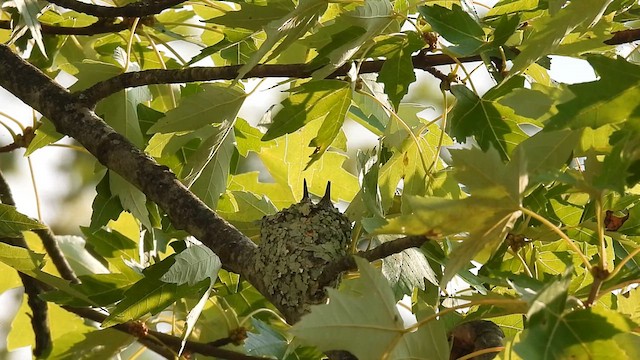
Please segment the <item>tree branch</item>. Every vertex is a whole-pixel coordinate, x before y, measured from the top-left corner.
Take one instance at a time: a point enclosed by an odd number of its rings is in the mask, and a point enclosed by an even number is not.
[[[0,45],[0,85],[48,118],[54,123],[58,132],[73,137],[79,142],[105,166],[119,174],[129,182],[138,188],[165,211],[176,228],[185,230],[209,247],[218,255],[226,268],[242,275],[260,291],[264,290],[264,283],[259,275],[251,271],[247,264],[252,264],[256,245],[247,237],[209,208],[183,185],[167,167],[159,164],[110,127],[65,89],[50,79],[38,69],[23,60],[4,45]]]
[[[57,26],[40,23],[42,34],[63,35],[93,35],[105,33],[116,33],[130,28],[132,23],[132,19],[126,18],[122,21],[117,23],[105,21],[107,19],[101,19],[90,25],[83,27],[73,27]],[[10,20],[0,20],[0,29],[12,29]]]
[[[352,270],[356,270],[357,266],[355,260],[355,255],[370,261],[378,260],[403,251],[409,248],[416,247],[420,247],[430,239],[425,236],[407,236],[401,238],[386,242],[379,245],[372,249],[366,251],[362,251],[352,255],[348,255],[334,261],[326,266],[323,271],[318,280],[319,285],[323,287],[337,277],[341,272]]]
[[[609,39],[603,42],[608,45],[618,45],[628,43],[635,41],[640,40],[640,29],[628,29],[623,31],[614,32],[612,38]]]
[[[41,240],[47,253],[50,257],[54,265],[63,279],[67,280],[75,284],[79,284],[80,281],[71,267],[59,246],[52,231],[48,227],[45,229],[37,229],[32,231],[37,234]]]
[[[124,73],[100,82],[83,91],[78,93],[78,97],[91,106],[95,105],[99,100],[124,89],[139,86],[155,84],[182,83],[200,81],[225,80],[232,80],[236,78],[241,65],[231,65],[233,66],[210,67],[193,67],[182,69],[156,69]],[[275,77],[306,78],[310,77],[315,69],[306,64],[263,64],[256,66],[243,77],[246,78],[260,78]],[[439,54],[428,55],[422,52],[413,57],[414,68],[428,71],[438,77],[438,71],[432,67],[435,66],[456,63],[449,55]],[[361,63],[360,73],[374,73],[379,72],[384,64],[384,60],[372,60]],[[333,78],[347,75],[352,64],[345,64],[332,73],[328,78]],[[481,61],[479,55],[457,59],[461,62]]]
[[[134,322],[125,323],[114,325],[113,328],[133,335],[137,337],[138,341],[146,345],[150,342],[156,345],[163,345],[168,347],[177,353],[181,347],[182,338],[151,330],[145,331],[145,335],[135,329],[141,327]],[[237,352],[224,349],[204,343],[186,340],[185,350],[189,352],[231,360],[263,360],[266,358],[248,355]],[[64,309],[90,320],[101,323],[107,316],[101,313],[91,309],[85,308],[64,307]]]
[[[50,351],[52,344],[50,329],[48,323],[48,307],[46,302],[38,297],[43,293],[43,289],[38,281],[29,276],[18,271],[18,274],[23,284],[25,293],[28,297],[28,303],[29,307],[33,313],[31,317],[31,322],[35,337],[34,355],[38,357],[45,355]],[[0,171],[0,199],[4,205],[8,205],[15,206],[15,204],[10,188],[2,173]],[[0,242],[28,249],[27,244],[23,236],[15,238],[0,238]]]
[[[199,81],[232,80],[236,78],[241,65],[231,65],[233,66],[209,67],[193,67],[182,69],[156,69],[124,73],[96,84],[78,94],[89,106],[93,106],[100,100],[110,95],[127,88],[154,84],[183,83]],[[448,81],[447,76],[436,69],[435,66],[482,61],[480,55],[459,58],[455,59],[445,54],[429,54],[425,51],[421,51],[412,57],[413,68],[426,71],[442,81]],[[260,78],[275,77],[306,78],[310,77],[315,69],[306,64],[262,64],[256,66],[243,77],[246,78]],[[603,43],[610,45],[617,45],[640,39],[640,29],[631,29],[613,33],[613,37]],[[385,60],[369,60],[361,63],[360,73],[376,73],[380,71]],[[351,67],[350,62],[335,70],[328,78],[333,78],[347,75]]]
[[[96,5],[73,0],[48,0],[48,2],[62,7],[98,17],[130,17],[128,18],[142,17],[157,14],[168,8],[175,6],[186,0],[143,0],[120,7],[112,7]]]

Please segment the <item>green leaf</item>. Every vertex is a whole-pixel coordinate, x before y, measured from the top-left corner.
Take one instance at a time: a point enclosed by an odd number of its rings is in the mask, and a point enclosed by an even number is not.
[[[180,285],[187,283],[192,286],[201,281],[208,278],[215,282],[218,272],[221,268],[222,264],[218,256],[207,247],[201,244],[190,246],[185,250],[175,256],[175,262],[163,276],[159,279],[168,283],[174,283]]]
[[[348,108],[351,96],[351,91],[349,83],[337,80],[321,80],[308,82],[290,90],[292,94],[285,99],[282,103],[283,109],[277,113],[267,131],[262,138],[262,141],[268,141],[293,132],[299,129],[312,121],[319,119],[332,119],[333,122],[337,122],[341,125],[344,119],[346,113],[345,106]]]
[[[92,204],[91,222],[89,228],[92,229],[97,229],[107,224],[111,220],[116,220],[120,214],[124,211],[119,199],[116,195],[112,195],[109,182],[109,174],[107,171],[96,187],[96,196]]]
[[[275,200],[293,194],[293,199],[302,199],[302,183],[305,178],[308,183],[310,192],[319,196],[323,196],[328,180],[332,183],[331,197],[333,201],[344,200],[348,201],[352,199],[359,187],[357,178],[342,167],[346,158],[344,154],[333,151],[327,151],[321,159],[306,167],[305,165],[309,156],[313,153],[314,149],[307,146],[316,135],[321,124],[320,119],[305,126],[300,130],[276,139],[268,146],[262,148],[259,154],[260,158],[276,183],[280,184],[281,193],[276,195],[276,198],[269,197],[278,207],[279,201]],[[263,188],[259,183],[238,188],[229,188],[233,190],[245,190],[260,194],[262,193],[251,189],[259,186]]]
[[[37,128],[35,132],[35,136],[29,144],[25,153],[25,156],[29,156],[35,151],[46,146],[51,144],[63,138],[64,135],[58,133],[55,129],[55,127],[51,121],[44,117],[41,120],[42,124]]]
[[[342,14],[337,18],[334,24],[323,28],[317,32],[317,36],[327,36],[326,33],[333,34],[337,34],[343,31],[347,33],[339,35],[340,41],[328,44],[327,46],[319,50],[317,58],[312,62],[315,64],[323,64],[323,67],[315,71],[312,75],[314,79],[322,79],[328,76],[345,63],[368,41],[379,35],[394,22],[393,9],[391,2],[388,0],[366,0],[363,6],[358,7],[352,11]]]
[[[416,288],[425,290],[425,279],[435,286],[439,285],[438,277],[435,272],[431,267],[424,254],[415,248],[411,248],[385,258],[383,261],[382,272],[393,288],[395,298],[399,300],[405,295],[411,295]]]
[[[141,279],[139,275],[134,276],[121,274],[98,274],[94,275],[85,275],[79,276],[82,284],[71,284],[71,288],[83,294],[93,302],[88,303],[69,295],[63,291],[50,291],[40,296],[45,300],[55,302],[60,305],[79,306],[88,306],[92,305],[101,306],[107,306],[115,303],[121,300],[125,291],[138,280]]]
[[[238,86],[228,86],[220,84],[201,84],[201,91],[183,98],[178,107],[168,111],[163,119],[162,118],[147,131],[150,133],[164,133],[182,131],[195,130],[209,124],[218,123],[225,121],[234,122],[238,112],[246,97],[245,92]]]
[[[443,166],[442,162],[436,158],[437,148],[440,141],[440,136],[443,136],[442,146],[447,146],[453,143],[446,133],[444,135],[438,124],[432,124],[427,127],[427,132],[417,137],[417,142],[404,131],[397,131],[398,137],[403,139],[398,149],[393,151],[391,158],[385,162],[379,170],[378,182],[382,208],[385,212],[392,206],[399,183],[403,180],[403,197],[413,195],[423,196],[427,194],[426,172],[434,160],[433,170],[440,170]],[[357,218],[359,204],[356,198],[351,203],[347,212],[350,218]],[[406,124],[408,116],[404,112],[399,111]],[[420,111],[423,108],[414,108],[406,111],[412,113]],[[399,108],[403,109],[404,104]],[[389,130],[393,126],[388,126]],[[417,125],[421,124],[418,120]]]
[[[37,0],[15,0],[15,5],[20,15],[20,24],[25,24],[29,30],[39,49],[42,54],[47,57],[46,49],[43,40],[40,22],[38,19],[38,15],[41,10],[41,8]]]
[[[280,19],[272,21],[266,25],[265,30],[267,38],[260,47],[246,62],[240,69],[238,73],[237,79],[241,79],[270,52],[272,52],[266,61],[273,59],[288,47],[295,41],[303,36],[312,27],[316,24],[317,20],[320,16],[327,8],[327,2],[322,0],[303,0],[298,3],[296,8]],[[272,48],[279,42],[279,45],[274,49]]]
[[[112,329],[102,329],[82,333],[78,332],[67,332],[60,337],[56,338],[52,353],[48,356],[51,358],[69,360],[96,358],[100,358],[104,359],[117,357],[121,352],[135,341],[134,337],[128,333]]]
[[[531,318],[532,325],[525,330],[520,343],[515,345],[516,352],[528,359],[614,359],[627,358],[616,342],[611,340],[614,336],[632,330],[632,324],[622,315],[613,311],[596,307],[568,312],[552,310],[544,310],[544,320],[535,321]]]
[[[123,209],[130,212],[133,215],[148,229],[152,228],[149,218],[149,213],[146,204],[146,195],[116,173],[108,170],[110,191],[113,195],[119,198]]]
[[[67,280],[57,277],[41,270],[44,264],[44,255],[35,253],[27,249],[10,245],[0,242],[0,261],[16,270],[56,289],[60,290],[73,297],[81,300],[92,305],[96,305],[90,299],[80,292],[72,288]]]
[[[402,99],[408,92],[409,85],[416,80],[411,54],[424,46],[424,41],[417,36],[415,32],[403,33],[401,46],[389,53],[378,75],[378,80],[384,84],[385,93],[388,95],[391,102],[397,110]]]
[[[251,322],[254,328],[254,332],[247,333],[247,338],[244,343],[244,347],[248,355],[261,356],[274,357],[277,359],[287,359],[287,355],[290,345],[286,338],[267,324],[252,317]]]
[[[427,326],[422,326],[414,332],[407,332],[397,308],[393,293],[383,276],[365,260],[356,258],[361,277],[345,281],[345,287],[343,291],[327,288],[330,300],[328,304],[313,306],[310,314],[303,317],[301,321],[292,327],[291,332],[305,342],[315,345],[322,351],[339,349],[348,351],[360,359],[378,359],[388,355],[391,358],[415,358],[448,359],[449,355],[447,341],[442,323],[435,320]],[[360,334],[359,340],[352,338],[353,333]]]
[[[215,134],[204,140],[204,142],[189,159],[185,165],[183,172],[187,175],[183,181],[192,192],[213,209],[215,209],[221,194],[223,194],[227,185],[231,161],[235,149],[233,127],[231,124],[226,123],[219,128],[220,133]]]
[[[487,151],[491,145],[499,152],[502,159],[507,160],[513,148],[523,140],[527,138],[526,134],[521,130],[514,119],[503,115],[501,111],[493,101],[499,98],[505,91],[509,91],[516,87],[521,86],[522,79],[514,81],[511,80],[489,91],[481,98],[465,86],[461,85],[453,85],[450,90],[457,100],[451,114],[451,129],[450,134],[459,142],[465,142],[467,137],[474,136],[482,150]]]
[[[496,26],[493,34],[493,38],[489,45],[492,47],[496,47],[504,45],[511,36],[515,33],[517,29],[520,24],[520,16],[518,15],[509,17],[505,15],[503,15]]]
[[[617,310],[622,313],[628,315],[631,320],[639,324],[640,321],[640,288],[636,288],[627,292],[616,295],[617,305]]]
[[[205,22],[236,28],[242,28],[254,31],[259,31],[266,25],[271,22],[282,18],[293,10],[293,3],[286,1],[269,1],[267,5],[261,5],[250,3],[242,3],[240,11],[230,11],[221,16],[206,20]]]
[[[530,36],[525,39],[519,48],[520,52],[513,62],[513,66],[510,70],[510,74],[517,74],[539,59],[546,55],[553,53],[565,36],[566,36],[579,26],[583,24],[587,24],[587,28],[593,26],[598,22],[610,0],[596,0],[588,2],[582,1],[571,1],[553,16],[543,16],[531,22],[535,32]]]
[[[180,298],[189,297],[199,297],[205,292],[209,285],[209,281],[204,281],[190,287],[188,284],[179,285],[172,283],[167,283],[159,280],[171,267],[176,260],[171,256],[152,266],[146,269],[144,273],[145,277],[134,284],[125,292],[123,300],[119,302],[102,324],[103,327],[108,327],[131,320],[135,320],[147,314],[154,315],[163,310]]]
[[[492,148],[485,152],[475,147],[470,149],[459,149],[451,150],[456,179],[466,186],[468,191],[473,195],[488,198],[509,198],[512,205],[517,207],[520,202],[519,198],[521,193],[524,189],[522,182],[526,183],[527,179],[525,174],[520,174],[512,167],[519,159],[514,159],[508,166],[503,163],[498,152]]]
[[[86,243],[85,239],[79,236],[65,235],[66,236],[56,235],[55,238],[56,242],[62,251],[69,264],[78,276],[94,274],[105,274],[109,272],[109,270],[84,248]]]
[[[115,230],[107,230],[102,228],[94,230],[90,228],[81,227],[81,230],[86,237],[88,246],[96,253],[106,259],[110,270],[114,272],[118,269],[120,273],[129,274],[131,269],[123,263],[125,261],[137,261],[139,257],[138,250],[138,244],[126,236]]]
[[[568,163],[572,155],[582,136],[582,131],[568,130],[561,130],[559,131],[542,131],[525,140],[516,147],[513,153],[522,152],[522,158],[526,160],[526,167],[529,178],[552,171],[556,171]]]
[[[37,229],[46,229],[46,225],[42,224],[36,220],[26,216],[17,211],[15,207],[10,205],[0,204],[0,236],[13,238],[22,236],[22,231],[25,231]]]
[[[433,29],[448,41],[457,46],[446,48],[458,56],[465,56],[475,54],[485,43],[485,35],[481,26],[466,12],[458,4],[453,4],[451,9],[438,5],[417,7],[420,13],[427,21]]]
[[[117,131],[124,136],[138,147],[143,147],[144,141],[138,118],[137,105],[143,102],[151,100],[151,94],[147,86],[143,86],[124,90],[114,94],[99,102],[96,108],[96,113],[104,119],[106,123],[113,127]]]
[[[283,182],[260,182],[258,171],[255,171],[236,175],[232,175],[229,181],[228,190],[231,191],[242,191],[257,194],[262,194],[266,200],[272,203],[276,209],[281,209],[287,207],[296,201],[296,198],[293,192],[294,188]],[[274,165],[279,171],[285,171],[284,166]],[[219,208],[224,212],[226,208]]]
[[[638,121],[640,114],[636,99],[640,96],[640,66],[630,63],[622,58],[612,59],[603,56],[591,55],[586,58],[601,78],[596,81],[572,85],[568,87],[576,97],[558,106],[558,114],[549,120],[548,130],[568,127],[574,129],[585,127],[597,128],[607,124],[615,124],[627,121]]]
[[[268,194],[260,195],[251,192],[241,191],[227,191],[216,208],[216,212],[222,217],[233,225],[244,234],[250,237],[260,234],[260,220],[263,216],[274,214],[278,210],[271,200],[269,199]],[[290,200],[285,203],[289,204],[293,201]]]

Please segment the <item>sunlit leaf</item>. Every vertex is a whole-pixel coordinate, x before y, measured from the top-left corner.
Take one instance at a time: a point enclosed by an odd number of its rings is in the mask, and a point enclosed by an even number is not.
[[[597,128],[607,124],[617,124],[628,120],[637,121],[639,117],[638,108],[636,100],[640,95],[640,66],[631,63],[621,58],[611,59],[603,56],[591,55],[587,59],[601,78],[599,80],[580,84],[570,85],[569,89],[575,94],[575,98],[557,106],[559,113],[549,120],[549,129],[557,129],[567,127],[574,129],[585,127]]]
[[[51,121],[45,118],[41,119],[42,124],[37,128],[35,132],[35,136],[28,146],[26,151],[25,156],[31,155],[35,151],[46,146],[55,142],[63,138],[63,135],[57,132],[54,126]]]
[[[541,17],[531,23],[535,30],[534,34],[526,39],[520,47],[520,52],[514,61],[510,73],[516,74],[525,69],[543,56],[550,54],[556,49],[564,37],[580,25],[585,24],[591,26],[598,22],[610,0],[596,0],[590,2],[574,1],[569,3],[564,7],[554,16]]]
[[[240,79],[256,65],[270,52],[272,52],[268,59],[273,59],[299,38],[303,36],[310,28],[316,24],[318,18],[327,8],[327,2],[320,0],[304,0],[299,2],[296,8],[280,19],[272,21],[265,26],[265,31],[267,38],[256,52],[246,62],[239,70],[237,78]],[[280,42],[275,49],[274,46]]]
[[[313,61],[317,64],[324,66],[313,73],[313,79],[321,79],[328,76],[347,61],[369,40],[378,35],[391,25],[394,20],[392,13],[393,9],[389,0],[367,0],[364,4],[349,12],[340,15],[334,25],[328,26],[319,31],[316,35],[321,37],[323,36],[333,38],[331,42],[322,48],[318,50],[318,57]]]
[[[218,256],[207,247],[203,245],[194,245],[189,247],[175,256],[175,262],[163,276],[159,279],[165,282],[181,285],[187,283],[192,286],[201,281],[208,278],[215,280],[217,277],[217,272],[221,269],[222,265]]]
[[[85,295],[71,287],[68,281],[50,274],[42,271],[44,255],[35,253],[27,249],[9,245],[0,242],[0,261],[18,271],[32,277],[37,280],[52,287],[60,290],[75,298],[85,301],[86,303],[93,304]]]
[[[465,86],[461,85],[453,85],[450,90],[457,100],[451,114],[451,135],[459,142],[464,142],[468,136],[474,136],[481,148],[486,151],[491,146],[497,149],[503,159],[507,160],[513,148],[527,137],[514,120],[503,115],[500,110],[493,102],[503,93],[517,87],[520,80],[512,80],[499,86],[488,92],[481,98]]]
[[[103,327],[108,327],[113,325],[131,320],[135,320],[148,314],[154,315],[163,310],[178,299],[185,297],[200,297],[208,287],[209,281],[203,281],[191,287],[187,284],[179,285],[172,283],[167,283],[159,280],[171,267],[175,261],[174,257],[168,257],[159,263],[152,266],[145,271],[145,277],[134,284],[125,292],[123,300],[119,302],[102,324]]]
[[[393,358],[415,358],[448,359],[449,353],[445,333],[441,323],[434,321],[428,326],[422,326],[414,332],[404,332],[405,327],[397,309],[393,293],[383,276],[364,259],[356,259],[361,275],[357,279],[348,281],[343,291],[328,288],[330,300],[329,304],[314,306],[310,314],[306,315],[290,330],[298,337],[322,350],[346,350],[361,359],[377,359],[388,353]],[[349,335],[355,332],[361,335],[361,341],[355,340]]]
[[[178,107],[167,112],[164,118],[161,119],[149,129],[149,133],[164,133],[191,130],[195,130],[207,124],[220,123],[226,120],[232,122],[235,118],[239,109],[246,97],[245,93],[239,86],[228,86],[220,84],[201,84],[202,90],[189,96],[184,97],[181,101]]]

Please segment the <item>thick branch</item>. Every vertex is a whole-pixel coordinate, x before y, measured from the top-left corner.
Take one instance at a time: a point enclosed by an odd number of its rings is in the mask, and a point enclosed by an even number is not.
[[[375,261],[403,251],[409,248],[422,246],[425,242],[430,240],[425,236],[408,236],[383,243],[370,250],[359,252],[353,255],[348,255],[334,261],[326,266],[318,281],[322,287],[329,283],[341,273],[345,271],[356,270],[357,266],[355,260],[355,256],[361,257],[369,261]]]
[[[119,174],[129,182],[140,189],[166,212],[176,228],[185,230],[211,248],[221,259],[225,267],[246,277],[258,290],[262,290],[264,285],[261,278],[248,270],[247,264],[253,262],[255,244],[248,238],[214,212],[188,190],[167,167],[161,166],[137,148],[123,136],[116,132],[91,111],[82,105],[77,98],[49,78],[39,70],[26,62],[12,52],[10,48],[0,44],[0,85],[48,118],[54,123],[58,132],[71,136],[77,140],[105,166]]]
[[[18,271],[18,274],[23,284],[25,293],[28,297],[28,305],[32,312],[31,320],[32,326],[35,336],[35,343],[34,354],[38,357],[45,355],[51,349],[52,343],[50,329],[48,323],[48,307],[46,302],[39,298],[39,294],[43,293],[43,289],[38,281],[29,276]],[[0,200],[3,204],[7,205],[16,206],[9,186],[0,171]],[[27,244],[23,236],[16,238],[0,238],[0,242],[24,248],[28,248]]]
[[[41,24],[41,31],[43,34],[62,35],[93,35],[105,33],[116,33],[124,30],[130,28],[132,20],[126,18],[125,20],[117,23],[100,20],[90,25],[83,27],[75,27],[57,26],[45,24]],[[0,29],[11,29],[11,21],[7,20],[0,20]]]
[[[150,343],[167,346],[172,349],[177,353],[181,346],[181,340],[180,338],[152,330],[148,330],[144,335],[135,330],[137,327],[133,322],[126,323],[114,325],[113,328],[133,335],[137,337],[138,341],[146,345]],[[232,360],[263,360],[266,358],[260,357],[252,356],[233,351],[222,349],[218,347],[203,343],[191,341],[187,341],[184,349],[188,352],[217,357],[218,358]],[[106,319],[106,315],[91,309],[83,308],[64,307],[65,309],[82,317],[100,323]]]
[[[98,17],[130,17],[128,18],[142,17],[157,14],[168,8],[175,6],[186,0],[143,0],[120,7],[112,7],[96,5],[73,0],[48,0],[48,2],[62,7]]]

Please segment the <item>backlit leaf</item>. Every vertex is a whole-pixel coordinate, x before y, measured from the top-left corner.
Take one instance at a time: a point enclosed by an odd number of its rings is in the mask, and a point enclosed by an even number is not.
[[[167,112],[164,117],[157,121],[149,130],[150,133],[164,133],[191,130],[195,130],[207,124],[220,123],[225,121],[233,122],[238,112],[246,97],[244,90],[237,86],[230,86],[222,84],[202,84],[201,90],[182,99],[179,106]]]
[[[217,277],[217,272],[221,269],[222,265],[218,256],[207,247],[201,244],[190,246],[186,249],[175,256],[175,262],[163,276],[159,279],[165,282],[181,285],[187,283],[191,286],[205,279],[210,278],[213,282]]]
[[[383,276],[365,260],[356,258],[361,275],[356,280],[348,280],[344,290],[328,289],[330,300],[329,304],[313,306],[310,314],[306,315],[290,331],[300,339],[316,346],[322,351],[339,349],[348,351],[360,359],[378,359],[389,353],[391,358],[415,358],[448,359],[448,348],[445,333],[441,323],[434,321],[427,326],[422,326],[414,332],[405,332],[405,327],[397,309],[393,293]],[[356,332],[361,335],[361,341],[355,340],[350,336]]]
[[[584,24],[591,26],[598,22],[610,0],[595,0],[590,2],[578,1],[574,1],[570,2],[565,6],[554,16],[549,16],[541,17],[532,23],[535,30],[534,34],[526,39],[520,47],[520,52],[514,61],[510,73],[516,74],[524,70],[530,65],[545,55],[552,54],[554,50],[558,47],[563,38],[574,30],[578,26]]]
[[[46,225],[42,224],[36,220],[26,216],[17,211],[15,207],[4,204],[0,204],[0,233],[2,237],[18,237],[22,235],[22,231],[37,229],[45,229]]]
[[[558,114],[550,119],[548,129],[558,129],[566,127],[574,129],[585,127],[597,128],[607,124],[615,124],[627,121],[637,121],[640,116],[636,100],[640,95],[640,66],[631,63],[621,58],[612,59],[603,56],[591,55],[587,59],[601,78],[596,81],[572,85],[568,86],[570,90],[576,97],[558,106]]]

